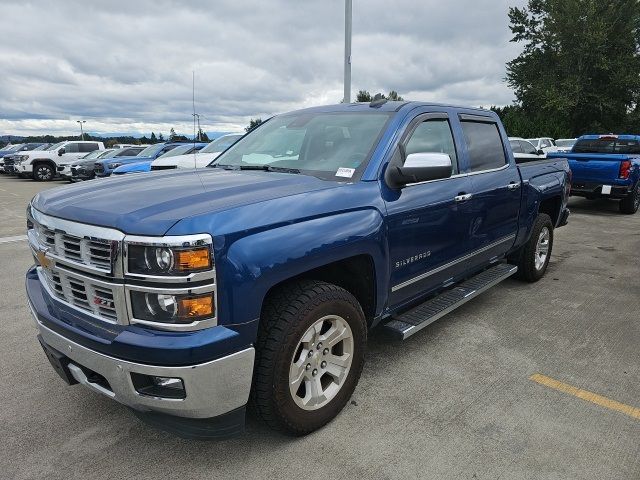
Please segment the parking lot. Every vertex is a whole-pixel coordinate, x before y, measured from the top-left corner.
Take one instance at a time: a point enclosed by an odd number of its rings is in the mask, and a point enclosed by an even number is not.
[[[640,479],[640,364],[639,283],[640,215],[619,215],[616,203],[572,199],[569,225],[557,231],[552,259],[547,275],[536,284],[506,281],[402,343],[387,338],[382,331],[371,332],[367,362],[352,401],[332,424],[304,438],[292,438],[276,434],[251,418],[245,436],[223,442],[206,442],[181,440],[143,425],[124,407],[79,386],[66,387],[50,367],[35,337],[36,333],[25,299],[22,276],[32,261],[24,236],[26,203],[38,190],[60,186],[62,182],[39,183],[0,175],[0,292],[0,393],[2,436],[0,443],[0,477],[11,479],[50,478],[294,478],[298,479],[333,478],[623,479]]]

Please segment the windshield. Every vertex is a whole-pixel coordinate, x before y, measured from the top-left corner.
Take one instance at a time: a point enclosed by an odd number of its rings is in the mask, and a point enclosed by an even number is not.
[[[239,139],[243,136],[240,134],[235,135],[225,135],[209,143],[206,147],[201,150],[201,153],[212,153],[219,152],[225,150],[232,145]]]
[[[273,118],[245,136],[213,162],[211,166],[246,168],[247,167],[273,167],[297,170],[301,173],[334,180],[352,178],[357,171],[361,173],[390,115],[384,112],[350,113],[314,113],[302,112]]]
[[[51,151],[56,150],[64,145],[66,142],[63,141],[55,144],[48,148],[47,151]]]
[[[122,152],[122,149],[113,149],[111,150],[110,150],[106,153],[99,157],[104,159],[107,158],[111,158],[115,157],[120,153]],[[136,155],[131,155],[134,156]]]
[[[575,144],[576,140],[574,139],[560,139],[555,141],[557,147],[571,147]]]
[[[95,150],[82,157],[82,159],[93,159],[97,158],[105,152],[104,150]]]
[[[115,151],[115,149],[106,149],[108,150],[99,151],[99,155],[96,157],[94,158],[104,158],[111,153]]]
[[[7,150],[4,151],[12,153],[15,152],[21,148],[24,144],[15,144],[17,145],[13,145],[5,149]]]
[[[48,149],[49,145],[50,144],[43,144],[33,149],[33,151],[42,151]]]
[[[583,139],[576,142],[572,150],[573,153],[592,153],[625,154],[640,154],[640,142],[637,140],[628,139],[628,140],[619,139],[614,137],[603,137],[596,139]]]
[[[193,148],[193,144],[186,144],[188,145],[183,145],[176,147],[160,156],[157,158],[159,159],[171,157],[185,154],[189,153]]]
[[[147,147],[143,150],[136,156],[141,157],[150,157],[155,156],[157,152],[163,148],[164,148],[164,144],[155,144]]]

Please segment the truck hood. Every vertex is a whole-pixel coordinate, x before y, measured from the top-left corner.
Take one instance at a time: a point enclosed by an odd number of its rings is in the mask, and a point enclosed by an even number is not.
[[[175,223],[184,218],[207,213],[214,213],[242,206],[297,194],[335,187],[337,182],[325,181],[310,176],[258,171],[227,171],[216,169],[176,170],[138,175],[127,175],[89,181],[44,191],[36,195],[32,201],[34,207],[43,213],[72,221],[114,228],[128,234],[159,236],[165,234]]]

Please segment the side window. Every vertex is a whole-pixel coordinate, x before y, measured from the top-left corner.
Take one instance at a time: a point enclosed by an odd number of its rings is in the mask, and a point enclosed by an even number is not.
[[[452,132],[448,120],[444,119],[436,119],[432,120],[427,120],[418,125],[413,132],[405,145],[406,154],[417,153],[441,153],[448,154],[452,163],[452,174],[458,173],[457,157]]]
[[[521,141],[522,148],[524,153],[527,154],[532,154],[537,155],[537,150],[533,144],[529,142],[525,141]]]
[[[523,150],[521,146],[521,142],[517,140],[511,140],[510,143],[512,149],[514,153],[523,153]]]
[[[498,128],[495,123],[468,121],[461,121],[462,126],[469,156],[470,170],[474,172],[494,169],[502,167],[507,163],[502,142]]]
[[[70,143],[66,145],[65,146],[65,153],[77,153],[80,151],[79,148],[79,144],[75,143]]]
[[[84,144],[79,144],[79,151],[85,153],[91,152],[97,150],[98,148],[98,144],[96,143],[82,143]]]
[[[550,147],[552,146],[548,139],[542,139],[541,142],[541,148],[545,148]]]

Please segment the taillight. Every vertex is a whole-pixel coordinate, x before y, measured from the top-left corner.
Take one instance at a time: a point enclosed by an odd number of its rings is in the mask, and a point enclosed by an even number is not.
[[[631,169],[631,165],[632,165],[630,160],[625,160],[621,162],[619,173],[619,178],[622,179],[628,179],[630,174]]]

